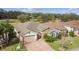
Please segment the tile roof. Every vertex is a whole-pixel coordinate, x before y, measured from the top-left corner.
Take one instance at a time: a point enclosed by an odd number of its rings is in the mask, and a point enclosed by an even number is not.
[[[54,28],[61,29],[65,29],[64,26],[67,25],[72,26],[78,28],[79,28],[79,21],[70,21],[68,22],[57,22],[59,23],[52,22],[40,23],[35,22],[31,22],[19,23],[13,25],[16,29],[16,30],[21,32],[22,35],[23,33],[23,35],[30,31],[39,32],[39,31],[43,31],[48,28]]]
[[[72,20],[74,21],[65,22],[65,25],[72,26],[70,27],[78,28],[79,30],[79,20]]]
[[[13,25],[18,32],[20,32],[21,35],[23,35],[27,33],[28,31],[29,33],[29,31],[26,26],[28,23],[18,23]]]

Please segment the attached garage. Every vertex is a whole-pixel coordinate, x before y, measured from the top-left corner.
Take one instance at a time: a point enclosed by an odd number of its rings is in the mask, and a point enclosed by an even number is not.
[[[34,41],[37,40],[37,33],[32,31],[27,33],[24,35],[24,37],[25,39],[30,41]]]

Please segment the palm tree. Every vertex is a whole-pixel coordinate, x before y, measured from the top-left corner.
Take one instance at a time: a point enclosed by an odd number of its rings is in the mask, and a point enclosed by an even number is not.
[[[3,37],[3,31],[4,29],[2,25],[0,23],[0,45],[2,50],[3,48],[3,43],[2,45]]]
[[[14,31],[14,27],[13,26],[8,23],[10,22],[6,22],[4,23],[0,23],[0,34],[1,40],[0,38],[0,43],[3,49],[3,47],[4,43],[5,45],[9,44],[10,39],[14,38],[15,37],[16,37],[15,33],[16,34]]]
[[[5,40],[8,45],[8,41],[10,37],[9,38],[9,33],[13,32],[14,29],[13,26],[12,26],[7,22],[5,23],[1,23],[0,26],[0,34],[2,35],[3,39],[4,40]],[[11,35],[10,34],[10,36],[11,36]]]

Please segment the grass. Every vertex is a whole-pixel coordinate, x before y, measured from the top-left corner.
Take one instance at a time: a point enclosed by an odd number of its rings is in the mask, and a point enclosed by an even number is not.
[[[60,45],[58,41],[54,41],[53,43],[51,42],[52,43],[48,42],[48,43],[52,48],[53,49],[57,50],[58,52]]]
[[[71,36],[70,40],[71,39],[70,41],[72,42],[72,45],[69,45],[69,49],[67,49],[67,50],[79,47],[79,37],[76,37],[72,38]],[[68,39],[69,39],[69,38],[65,38]]]
[[[6,20],[9,20],[9,23],[15,23],[20,21],[17,19],[3,19],[1,20],[0,21],[1,22],[6,22]]]
[[[28,51],[24,48],[21,48],[18,50],[17,49],[18,44],[20,47],[20,45],[21,44],[17,43],[9,46],[2,50],[6,51]]]
[[[16,51],[16,47],[18,46],[18,43],[11,45],[5,48],[4,51]]]
[[[26,49],[21,47],[23,46],[22,45],[19,41],[19,39],[15,38],[14,38],[8,43],[10,44],[3,49],[5,51],[26,51]]]
[[[79,46],[79,37],[66,37],[64,41],[66,43],[64,43],[68,48],[64,50],[70,50],[74,48],[78,48]],[[60,40],[52,42],[48,42],[49,45],[54,49],[58,51],[61,46],[60,45]],[[72,45],[71,43],[72,41]]]

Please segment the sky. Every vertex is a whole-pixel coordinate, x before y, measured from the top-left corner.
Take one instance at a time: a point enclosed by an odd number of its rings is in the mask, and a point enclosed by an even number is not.
[[[74,13],[79,14],[79,8],[3,8],[4,10],[11,11],[16,11],[29,12],[33,13],[34,12],[39,13],[37,12],[48,13],[61,13],[59,14],[68,13]]]

